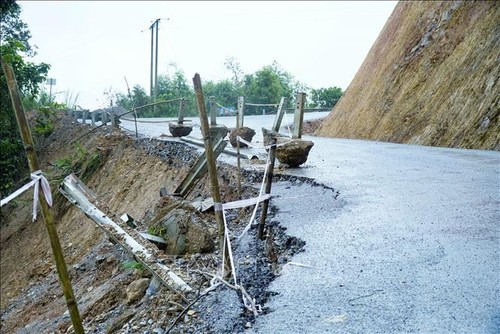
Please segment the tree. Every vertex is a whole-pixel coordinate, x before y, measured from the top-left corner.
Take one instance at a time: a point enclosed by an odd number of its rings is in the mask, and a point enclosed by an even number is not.
[[[196,115],[196,108],[193,90],[187,81],[183,72],[173,64],[174,72],[170,74],[163,74],[158,76],[158,92],[157,101],[178,99],[179,98],[186,98],[185,116]],[[128,110],[132,110],[133,107],[139,107],[151,103],[152,101],[151,97],[147,95],[145,89],[139,85],[135,85],[131,91],[132,102],[127,94],[119,93],[116,96],[116,104],[123,107]],[[171,103],[159,104],[155,108],[147,108],[139,111],[139,117],[177,117],[180,103],[170,102]]]
[[[43,63],[35,64],[24,59],[36,54],[29,42],[31,34],[27,26],[20,18],[21,8],[14,0],[5,0],[0,3],[0,53],[1,59],[13,67],[21,94],[25,98],[29,97],[33,98],[37,96],[40,91],[40,84],[45,81],[50,65]],[[1,123],[0,132],[0,173],[1,177],[0,192],[4,195],[8,194],[11,189],[27,172],[27,163],[25,155],[19,152],[24,152],[10,98],[5,76],[2,71],[0,77],[0,116]]]
[[[158,100],[171,100],[179,98],[186,98],[185,116],[186,116],[195,114],[196,106],[195,108],[194,94],[193,90],[189,84],[183,72],[175,67],[175,72],[172,74],[159,75],[158,80]],[[178,115],[179,103],[166,103],[157,106],[156,113],[152,116],[157,117],[174,117]]]
[[[232,79],[231,77],[232,82],[236,89],[237,88],[241,88],[243,84],[244,73],[241,68],[241,66],[238,60],[234,57],[229,57],[225,60],[224,64],[227,70],[232,74]]]
[[[131,96],[129,98],[128,94],[118,93],[116,95],[116,105],[122,106],[127,110],[131,110],[135,108],[149,104],[151,101],[144,88],[137,84],[133,86],[133,87],[130,93]]]
[[[342,89],[335,86],[328,88],[312,89],[310,93],[310,98],[311,102],[310,106],[314,108],[333,108],[343,94]]]
[[[271,65],[266,66],[252,74],[245,76],[243,89],[246,100],[252,103],[266,104],[271,103],[278,103],[282,97],[286,97],[290,103],[291,103],[295,93],[304,86],[296,81],[292,75],[286,71],[283,70],[275,60]],[[247,111],[251,114],[257,114],[261,111],[254,108]]]
[[[236,109],[237,105],[238,98],[241,94],[241,90],[236,87],[233,82],[227,80],[223,80],[218,82],[209,81],[204,84],[203,89],[204,94],[207,98],[211,96],[215,97],[217,103],[227,108],[232,107]]]

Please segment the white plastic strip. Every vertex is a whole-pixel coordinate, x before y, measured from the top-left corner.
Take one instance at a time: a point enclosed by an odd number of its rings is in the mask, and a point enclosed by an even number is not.
[[[214,207],[214,211],[222,211],[223,209],[223,204],[219,202],[214,202],[213,205]]]
[[[31,174],[32,181],[22,187],[4,199],[1,200],[0,207],[8,203],[26,191],[30,188],[34,186],[33,209],[33,213],[32,218],[35,222],[37,215],[37,210],[39,202],[39,198],[40,184],[41,186],[43,195],[49,207],[53,205],[50,186],[48,181],[42,173],[40,169]]]
[[[225,203],[223,204],[223,208],[224,210],[240,208],[258,204],[263,201],[269,199],[271,196],[271,194],[265,194],[263,195],[258,197],[247,199],[241,200]]]
[[[265,181],[267,176],[268,166],[270,163],[270,158],[268,154],[266,164],[266,169],[265,167],[263,178],[259,192],[258,201],[257,199],[258,202],[255,206],[251,217],[249,222],[242,232],[238,239],[242,238],[245,233],[249,230],[255,219],[256,214],[258,207],[258,203],[261,203],[260,202],[260,198],[265,195],[264,192]]]
[[[253,144],[252,143],[247,141],[239,136],[237,136],[237,140],[242,143],[246,144],[248,146],[257,149],[269,149],[274,145],[261,146],[257,146]],[[285,143],[277,144],[275,145],[276,147],[283,146],[287,144],[287,142],[283,142]]]
[[[19,196],[33,186],[35,182],[39,181],[37,180],[33,180],[31,181],[14,192],[12,194],[1,200],[1,204],[0,206],[3,206],[8,203],[12,200]]]

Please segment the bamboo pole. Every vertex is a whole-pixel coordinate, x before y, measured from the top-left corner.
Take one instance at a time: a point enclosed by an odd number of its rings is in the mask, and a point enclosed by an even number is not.
[[[265,184],[265,194],[270,194],[271,190],[273,175],[276,153],[276,144],[277,140],[275,134],[273,133],[270,140],[271,147],[269,150],[269,162],[267,166],[266,165],[267,170]],[[267,199],[261,203],[261,215],[258,230],[258,238],[262,240],[264,239],[264,231],[265,221],[267,217],[267,213],[269,204],[269,199]]]
[[[241,174],[240,147],[240,143],[238,139],[239,138],[236,138],[236,142],[237,162],[237,189],[238,199],[241,199]],[[238,107],[236,119],[236,133],[239,133],[239,130],[241,126],[240,123],[240,118],[242,121],[243,117],[239,114],[243,113],[243,108],[240,108],[240,103],[241,105],[244,101],[242,96],[238,100]]]
[[[57,231],[54,221],[52,212],[46,201],[42,191],[39,191],[39,201],[41,208],[42,214],[50,240],[52,250],[56,264],[57,271],[66,301],[68,309],[73,325],[74,330],[76,334],[83,334],[84,331],[68,273]],[[19,93],[16,79],[12,67],[0,58],[1,65],[6,78],[14,111],[28,160],[30,171],[33,172],[40,170],[40,167],[34,147],[34,144]]]
[[[195,90],[197,106],[200,114],[200,120],[202,133],[204,141],[207,161],[208,172],[210,179],[212,196],[214,203],[214,208],[216,221],[218,228],[218,240],[221,253],[229,254],[227,251],[227,243],[226,245],[226,249],[224,249],[225,228],[223,218],[222,206],[218,181],[215,161],[210,134],[208,119],[206,111],[200,76],[197,72],[193,78],[194,90]],[[223,275],[225,277],[231,273],[232,268],[228,256],[226,256],[226,262],[224,267],[225,269]]]
[[[135,127],[136,138],[138,138],[137,118],[137,115],[134,102],[131,95],[129,85],[127,80],[125,76],[124,78],[126,83],[128,94],[129,99],[132,104],[134,121]],[[120,117],[122,116],[121,114]]]

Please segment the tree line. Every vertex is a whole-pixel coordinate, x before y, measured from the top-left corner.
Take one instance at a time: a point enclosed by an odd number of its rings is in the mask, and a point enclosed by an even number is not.
[[[45,63],[36,64],[25,59],[36,55],[34,47],[29,42],[31,35],[27,25],[20,19],[21,7],[13,0],[1,0],[0,5],[0,53],[2,60],[11,65],[16,75],[17,82],[25,104],[29,104],[36,100],[40,92],[40,86],[46,79],[50,66]],[[1,122],[0,131],[0,173],[1,177],[0,190],[3,198],[16,183],[28,174],[28,166],[17,124],[11,102],[6,79],[2,70],[0,76],[0,118]]]
[[[25,108],[29,110],[36,110],[35,122],[31,128],[35,135],[44,136],[50,134],[53,129],[50,119],[54,109],[75,107],[77,96],[68,95],[65,105],[56,103],[40,88],[47,78],[50,65],[45,63],[36,64],[27,60],[36,54],[35,47],[30,44],[31,34],[26,23],[20,19],[21,7],[13,0],[1,0],[0,5],[0,53],[2,60],[10,64],[14,70]],[[215,96],[217,104],[236,111],[238,96],[244,96],[247,102],[263,104],[278,103],[282,97],[287,97],[291,108],[296,92],[308,92],[307,108],[332,108],[342,95],[342,90],[337,87],[311,89],[298,81],[288,72],[281,68],[277,62],[264,66],[254,73],[245,74],[236,58],[227,58],[224,65],[231,75],[230,79],[204,82],[204,93],[206,97]],[[20,181],[29,176],[26,159],[12,106],[4,73],[0,70],[0,178],[0,192],[2,197],[8,194]],[[168,100],[182,97],[186,98],[186,115],[195,116],[197,112],[192,84],[179,69],[174,66],[174,73],[158,75],[158,100]],[[134,85],[129,93],[106,93],[115,105],[119,105],[128,110],[151,103],[152,99],[140,85]],[[154,109],[145,109],[139,116],[146,117],[176,117],[178,110],[178,104],[163,104]],[[261,114],[263,109],[248,106],[244,113],[248,114]],[[269,112],[276,109],[269,108]]]
[[[282,69],[280,65],[275,61],[270,65],[264,66],[252,74],[244,74],[239,63],[235,58],[228,58],[225,62],[225,67],[231,74],[231,78],[218,81],[208,81],[203,83],[203,92],[206,97],[214,96],[218,104],[231,110],[236,110],[239,95],[245,97],[246,101],[257,104],[279,103],[281,97],[286,97],[289,102],[288,108],[292,106],[296,92],[308,92],[308,97],[305,108],[319,108],[332,109],[343,93],[340,87],[312,89],[296,80],[290,73]],[[162,74],[158,76],[158,92],[157,101],[173,99],[183,97],[187,99],[186,114],[192,116],[196,115],[196,107],[193,90],[183,72],[174,65],[175,71],[171,74]],[[144,88],[137,84],[132,87],[130,93],[116,93],[114,99],[116,104],[128,110],[154,102]],[[176,117],[179,107],[175,104],[162,104],[154,108],[144,109],[139,116],[146,117]],[[262,107],[247,106],[244,114],[262,114]],[[268,108],[268,113],[276,109]]]

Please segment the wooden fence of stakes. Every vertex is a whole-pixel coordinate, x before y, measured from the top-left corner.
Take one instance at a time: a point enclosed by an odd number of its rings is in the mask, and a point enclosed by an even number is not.
[[[211,181],[211,191],[214,204],[214,209],[216,221],[218,228],[218,240],[221,253],[229,254],[228,249],[228,245],[224,242],[225,234],[225,228],[223,218],[222,206],[217,176],[216,164],[213,152],[210,132],[207,114],[206,111],[200,75],[197,72],[193,78],[194,91],[195,90],[197,106],[200,114],[200,118],[201,128],[205,146],[208,173]],[[231,274],[232,266],[228,255],[225,258],[223,277],[228,278]]]
[[[52,250],[56,264],[57,271],[72,322],[75,334],[83,334],[84,331],[73,290],[71,284],[56,228],[52,212],[44,196],[42,190],[39,193],[39,201],[41,208],[42,214],[49,237]],[[19,129],[25,149],[31,173],[40,170],[38,159],[34,148],[34,144],[20,97],[17,82],[12,67],[0,57],[1,66],[5,74],[12,103]]]

